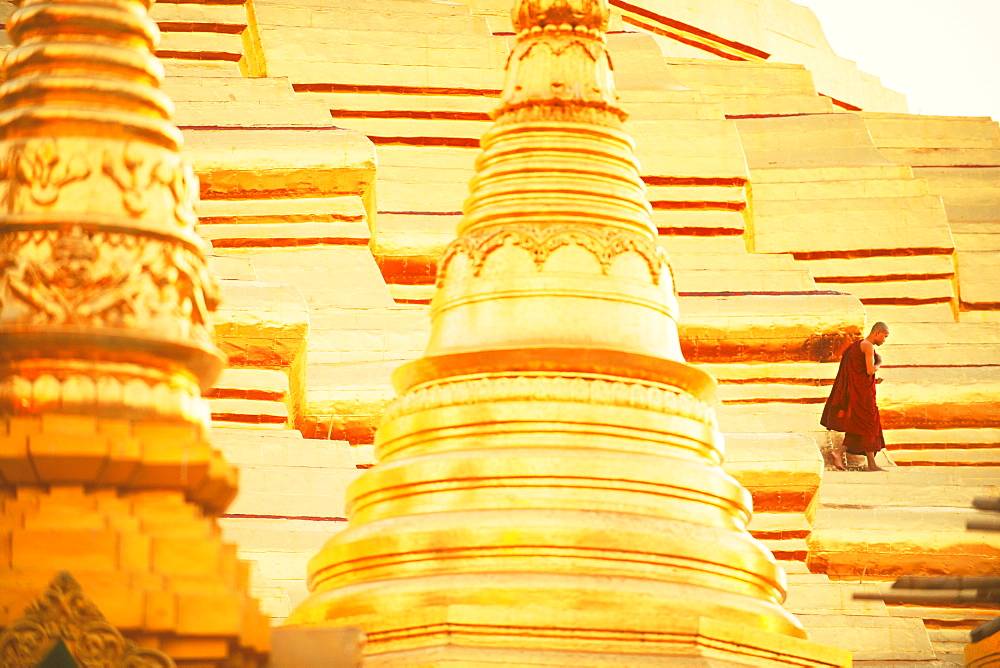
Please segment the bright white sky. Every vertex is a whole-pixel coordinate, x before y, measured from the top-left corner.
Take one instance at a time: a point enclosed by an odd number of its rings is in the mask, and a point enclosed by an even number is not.
[[[810,8],[816,14],[833,49],[840,56],[855,61],[862,70],[879,77],[883,85],[906,95],[910,112],[932,115],[989,116],[1000,122],[1000,0],[793,0],[799,4]]]

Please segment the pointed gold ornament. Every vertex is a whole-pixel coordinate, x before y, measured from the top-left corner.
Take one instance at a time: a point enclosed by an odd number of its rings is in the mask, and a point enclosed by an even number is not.
[[[393,379],[401,396],[386,412],[375,443],[379,463],[354,483],[348,493],[349,528],[328,542],[309,564],[310,597],[291,614],[288,625],[361,625],[368,637],[366,665],[663,665],[663,660],[764,665],[847,665],[849,654],[807,642],[799,622],[782,609],[785,576],[773,556],[746,531],[751,502],[748,493],[720,468],[724,446],[714,418],[714,379],[683,361],[677,337],[677,301],[667,256],[658,245],[630,137],[623,131],[606,43],[608,4],[597,0],[520,0],[511,13],[518,33],[494,126],[485,134],[458,236],[440,261],[430,341],[424,357],[400,368]]]
[[[36,668],[60,642],[80,668],[176,668],[174,661],[160,651],[139,647],[124,638],[119,631],[110,624],[69,573],[64,572],[57,575],[24,614],[0,634],[0,663],[7,668]]]

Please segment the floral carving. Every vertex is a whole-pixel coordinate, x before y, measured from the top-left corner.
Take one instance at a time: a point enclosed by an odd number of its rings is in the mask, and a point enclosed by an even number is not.
[[[0,277],[0,322],[83,325],[107,327],[146,327],[160,332],[211,340],[209,319],[219,302],[218,287],[198,255],[182,243],[117,233],[85,231],[80,225],[73,228],[13,233],[0,237],[0,265],[6,269]]]
[[[138,647],[126,639],[107,621],[93,602],[85,596],[79,584],[66,572],[59,574],[28,609],[23,617],[10,624],[0,636],[0,664],[8,668],[30,668],[39,664],[60,640],[79,665],[84,668],[175,668],[174,662],[160,651]]]
[[[631,407],[679,416],[705,423],[717,428],[715,411],[710,405],[688,394],[636,381],[616,381],[579,377],[557,377],[518,375],[455,381],[431,385],[411,391],[389,404],[383,415],[383,423],[399,417],[445,406],[477,404],[490,404],[501,401],[570,401],[587,404],[598,404]]]
[[[146,212],[150,204],[150,187],[153,181],[153,172],[159,165],[146,159],[138,144],[130,141],[121,153],[110,151],[105,153],[103,164],[103,172],[114,181],[121,191],[123,204],[126,210],[137,216]]]
[[[178,223],[185,227],[192,227],[197,224],[197,215],[195,211],[195,205],[198,195],[198,180],[190,166],[186,163],[179,161],[173,165],[164,160],[158,166],[154,173],[156,179],[170,188],[175,201],[174,215]]]
[[[102,165],[103,172],[121,189],[123,206],[131,215],[139,216],[147,212],[153,200],[152,195],[157,192],[156,185],[169,189],[174,201],[173,216],[182,227],[193,227],[197,222],[195,207],[198,192],[197,178],[189,165],[174,155],[160,158],[143,151],[137,143],[131,142],[120,152],[109,151],[105,153]]]
[[[30,197],[35,203],[45,206],[55,203],[62,188],[69,183],[87,178],[91,171],[85,159],[79,154],[64,156],[58,151],[55,142],[51,140],[27,143],[13,158],[13,175],[16,181],[24,185]]]
[[[540,271],[552,253],[559,248],[570,245],[577,245],[591,252],[598,260],[604,273],[608,271],[616,258],[627,252],[634,252],[644,259],[649,269],[654,285],[658,285],[664,268],[669,267],[664,250],[651,240],[637,233],[611,228],[563,225],[507,225],[502,227],[472,232],[461,236],[447,247],[440,262],[438,274],[438,287],[442,285],[450,262],[459,254],[467,256],[470,260],[474,276],[479,276],[488,257],[496,250],[508,244],[514,245],[531,252],[536,266]]]

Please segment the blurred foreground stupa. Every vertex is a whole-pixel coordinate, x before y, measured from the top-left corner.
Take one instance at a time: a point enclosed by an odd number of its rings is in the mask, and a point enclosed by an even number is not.
[[[4,59],[0,117],[0,409],[0,626],[12,624],[61,571],[69,571],[111,624],[145,648],[162,650],[183,666],[260,666],[265,662],[268,625],[247,593],[249,568],[222,539],[215,520],[236,494],[236,472],[208,442],[210,415],[201,393],[215,382],[224,361],[213,343],[212,314],[218,303],[218,286],[205,267],[205,242],[195,233],[197,180],[180,153],[181,135],[170,119],[173,104],[158,88],[164,70],[152,52],[160,35],[142,0],[24,0],[5,23],[15,47]],[[19,655],[18,643],[37,643],[83,603],[62,589],[44,599],[57,618],[25,624],[2,648],[1,664]],[[112,661],[111,631],[99,629],[78,643],[90,660]]]

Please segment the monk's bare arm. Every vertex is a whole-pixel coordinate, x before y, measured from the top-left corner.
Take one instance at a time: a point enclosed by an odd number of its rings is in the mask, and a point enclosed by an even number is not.
[[[878,370],[880,366],[875,360],[874,345],[870,342],[866,340],[862,340],[861,344],[861,348],[865,355],[866,367],[868,375],[874,375]]]

